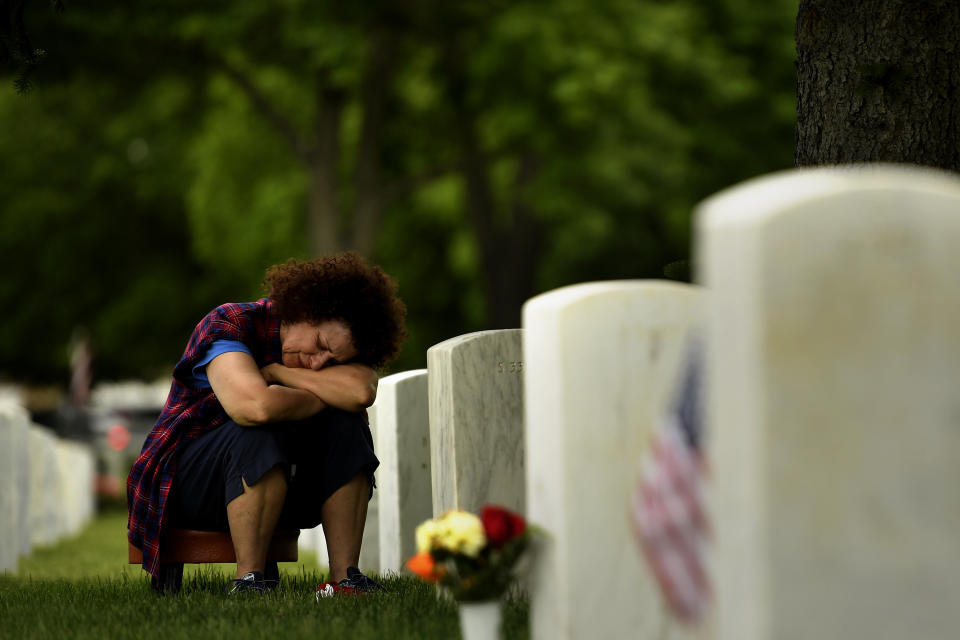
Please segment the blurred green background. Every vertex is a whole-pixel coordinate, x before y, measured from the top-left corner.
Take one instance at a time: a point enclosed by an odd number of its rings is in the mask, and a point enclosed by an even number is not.
[[[168,375],[196,321],[218,303],[259,298],[264,268],[289,258],[356,248],[396,277],[409,310],[410,337],[392,372],[424,366],[429,345],[469,331],[519,325],[521,302],[538,293],[578,281],[626,278],[689,278],[691,211],[697,202],[715,191],[756,175],[792,166],[795,116],[794,25],[798,1],[700,0],[515,0],[363,2],[285,0],[272,3],[211,1],[120,3],[95,0],[57,12],[44,2],[28,2],[25,23],[33,45],[46,51],[26,93],[17,93],[12,71],[0,77],[0,306],[0,382],[67,382],[70,338],[83,331],[93,339],[96,380]]]

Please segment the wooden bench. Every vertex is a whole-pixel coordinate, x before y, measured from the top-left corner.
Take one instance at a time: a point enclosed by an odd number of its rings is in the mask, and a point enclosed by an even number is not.
[[[236,563],[236,558],[232,540],[227,532],[221,532],[180,529],[168,529],[161,538],[159,578],[152,581],[153,587],[161,593],[177,594],[182,584],[183,565],[187,563],[197,564],[212,563]],[[298,560],[298,546],[299,530],[275,531],[268,553],[264,575],[265,579],[279,580],[278,562],[294,562]],[[128,542],[128,560],[130,564],[142,564],[142,551]]]

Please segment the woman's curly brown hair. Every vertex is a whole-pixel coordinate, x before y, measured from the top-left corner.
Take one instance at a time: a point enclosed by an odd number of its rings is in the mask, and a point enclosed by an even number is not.
[[[401,343],[406,336],[404,319],[406,312],[405,304],[398,298],[396,282],[378,266],[367,264],[358,253],[350,251],[309,261],[291,260],[267,269],[265,284],[283,325],[305,321],[315,325],[326,320],[341,320],[350,328],[357,353],[357,360],[376,369],[381,369],[398,355]]]

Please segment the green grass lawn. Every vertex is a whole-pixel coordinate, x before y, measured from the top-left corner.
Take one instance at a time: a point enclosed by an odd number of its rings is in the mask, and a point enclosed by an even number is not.
[[[0,574],[0,638],[181,638],[195,640],[202,638],[307,638],[311,640],[385,638],[458,638],[459,631],[456,604],[438,598],[433,587],[409,576],[379,576],[388,593],[364,597],[341,597],[315,602],[314,587],[325,579],[314,555],[301,552],[301,563],[281,563],[281,584],[275,592],[264,596],[248,595],[227,597],[223,587],[233,576],[233,565],[187,566],[182,593],[174,597],[157,596],[150,588],[143,570],[127,564],[126,513],[118,510],[105,511],[79,536],[21,559],[17,574]],[[511,598],[504,604],[504,638],[527,638],[528,603],[523,599]]]

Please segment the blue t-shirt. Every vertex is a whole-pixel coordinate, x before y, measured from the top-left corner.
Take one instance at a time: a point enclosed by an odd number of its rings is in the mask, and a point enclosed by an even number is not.
[[[213,342],[207,351],[203,356],[194,366],[192,370],[193,377],[193,381],[197,388],[203,389],[210,388],[210,384],[208,378],[205,368],[214,358],[224,353],[236,351],[246,353],[252,357],[252,353],[248,347],[239,341],[229,340],[224,339]]]

